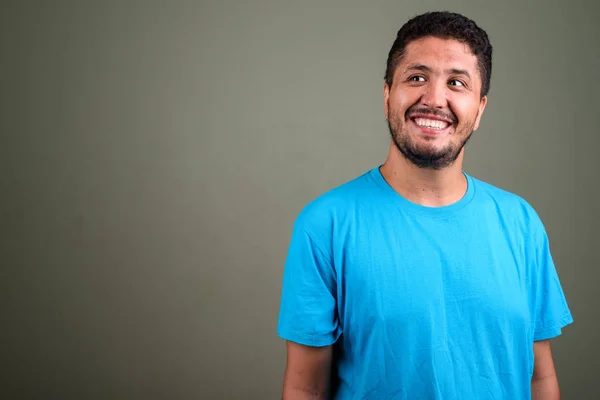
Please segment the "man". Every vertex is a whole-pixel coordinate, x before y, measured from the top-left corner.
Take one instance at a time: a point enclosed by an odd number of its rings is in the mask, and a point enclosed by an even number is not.
[[[285,266],[278,334],[287,341],[287,363],[284,380],[283,399],[510,399],[559,399],[559,388],[548,340],[560,334],[572,318],[555,270],[544,226],[531,206],[519,197],[475,179],[462,171],[464,146],[479,123],[485,108],[490,83],[492,51],[486,32],[460,14],[437,12],[414,17],[401,28],[389,53],[384,88],[384,109],[392,139],[386,163],[312,201],[297,217]]]

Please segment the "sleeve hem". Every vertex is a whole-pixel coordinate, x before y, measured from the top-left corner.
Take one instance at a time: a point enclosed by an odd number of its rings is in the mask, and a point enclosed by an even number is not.
[[[534,332],[534,341],[537,341],[551,339],[558,336],[562,333],[562,328],[572,323],[573,319],[571,313],[567,312],[557,323],[550,327],[540,330]]]
[[[307,346],[318,347],[324,347],[332,345],[337,341],[340,335],[340,332],[333,332],[330,334],[312,335],[298,332],[294,332],[282,329],[279,329],[277,333],[282,339]]]

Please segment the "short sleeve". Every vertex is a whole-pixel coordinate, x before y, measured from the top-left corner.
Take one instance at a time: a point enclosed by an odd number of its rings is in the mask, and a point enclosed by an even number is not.
[[[535,258],[533,268],[532,284],[533,288],[532,293],[533,298],[529,300],[533,303],[534,341],[550,339],[560,335],[562,328],[573,322],[573,319],[566,300],[550,251],[548,236],[542,226],[538,231],[535,252]]]
[[[308,346],[327,346],[335,343],[341,334],[341,330],[336,311],[336,294],[337,290],[335,270],[330,257],[305,229],[302,223],[298,220],[294,227],[287,257],[285,263],[278,326],[278,333],[281,338]]]

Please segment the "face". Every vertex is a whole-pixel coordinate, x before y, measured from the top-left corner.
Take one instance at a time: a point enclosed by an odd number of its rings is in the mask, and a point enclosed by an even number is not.
[[[403,59],[397,66],[394,73],[392,86],[384,85],[385,114],[394,144],[407,159],[420,168],[440,169],[450,166],[460,155],[472,132],[478,128],[480,119],[485,107],[487,97],[480,97],[481,81],[477,66],[477,57],[472,53],[467,45],[455,40],[427,37],[410,43],[406,46]]]

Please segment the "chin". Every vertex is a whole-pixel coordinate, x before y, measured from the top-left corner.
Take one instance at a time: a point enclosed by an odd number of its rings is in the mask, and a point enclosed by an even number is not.
[[[420,145],[412,146],[416,151],[417,154],[421,154],[425,156],[430,157],[444,156],[448,154],[453,152],[453,147],[447,145],[433,145],[429,143],[425,143]]]

